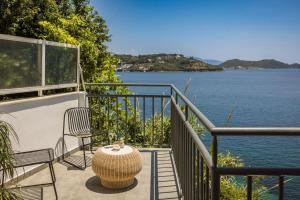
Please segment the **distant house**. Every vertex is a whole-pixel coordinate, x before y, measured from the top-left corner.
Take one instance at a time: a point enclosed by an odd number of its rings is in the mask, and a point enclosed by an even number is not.
[[[117,71],[125,71],[129,69],[133,64],[125,64],[121,63],[117,68]]]
[[[176,59],[179,58],[183,57],[179,54],[177,54],[176,57]]]
[[[148,66],[139,66],[138,69],[140,71],[149,71],[150,69],[150,67]]]

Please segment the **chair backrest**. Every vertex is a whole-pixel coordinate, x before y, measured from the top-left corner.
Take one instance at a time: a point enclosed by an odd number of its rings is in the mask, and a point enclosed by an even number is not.
[[[72,108],[65,110],[64,121],[66,116],[67,116],[68,122],[69,134],[75,135],[78,134],[86,133],[90,133],[91,128],[90,124],[91,112],[89,108],[85,107],[74,107],[76,108]]]

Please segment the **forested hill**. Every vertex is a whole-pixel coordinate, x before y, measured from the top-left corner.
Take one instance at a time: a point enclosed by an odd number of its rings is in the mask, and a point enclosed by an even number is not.
[[[218,66],[225,68],[300,68],[300,64],[294,63],[296,64],[289,64],[285,63],[272,59],[268,59],[257,61],[247,61],[236,59],[231,59],[233,60],[228,60]]]
[[[191,57],[186,57],[180,54],[150,54],[148,55],[140,55],[136,56],[130,55],[116,55],[121,61],[117,71],[219,71],[223,70],[223,68],[215,65],[211,65]]]

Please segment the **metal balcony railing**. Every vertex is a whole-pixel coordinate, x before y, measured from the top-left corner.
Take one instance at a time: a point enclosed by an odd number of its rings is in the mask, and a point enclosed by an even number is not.
[[[86,84],[88,95],[87,95],[90,107],[93,111],[94,120],[93,121],[94,126],[106,131],[107,137],[104,137],[107,139],[110,132],[122,134],[126,143],[132,144],[137,146],[150,147],[148,146],[157,147],[163,147],[170,146],[169,135],[165,135],[164,125],[166,123],[165,116],[170,115],[169,102],[171,97],[170,94],[135,94],[131,92],[126,93],[112,92],[115,87],[124,87],[124,84]],[[147,88],[154,87],[165,88],[170,86],[168,85],[159,85],[151,84],[143,85]],[[130,86],[132,84],[126,84],[126,86]],[[131,86],[140,86],[135,84]]]
[[[220,199],[220,180],[222,176],[243,176],[247,178],[247,199],[251,200],[253,191],[253,176],[278,176],[278,196],[280,200],[284,199],[284,176],[300,176],[300,167],[291,168],[251,167],[222,167],[218,166],[218,145],[219,137],[240,136],[300,136],[300,128],[279,128],[275,127],[261,128],[217,127],[202,113],[198,109],[195,105],[172,84],[130,84],[126,83],[114,84],[109,83],[101,84],[95,84],[91,83],[86,84],[88,93],[87,97],[90,105],[93,111],[93,124],[100,129],[106,129],[106,133],[111,132],[122,132],[126,142],[145,147],[150,146],[167,146],[171,147],[173,158],[175,164],[179,187],[184,198],[190,200],[196,199],[207,200],[209,199],[216,200]],[[191,117],[196,118],[197,121],[202,124],[211,135],[212,139],[211,148],[211,153],[206,147],[190,122]],[[129,92],[125,93],[121,88],[134,87],[140,89],[141,94]],[[165,130],[165,117],[169,119],[169,123],[171,123],[171,130]],[[152,94],[150,88],[157,88],[165,91]],[[119,88],[118,92],[112,92]],[[104,137],[103,140],[109,137]]]

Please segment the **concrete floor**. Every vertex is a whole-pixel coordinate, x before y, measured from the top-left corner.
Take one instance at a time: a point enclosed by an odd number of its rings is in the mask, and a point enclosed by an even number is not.
[[[84,170],[80,170],[64,162],[54,164],[54,170],[57,178],[56,185],[59,199],[66,200],[91,200],[95,199],[100,200],[149,200],[178,199],[178,190],[176,186],[176,182],[174,176],[174,171],[170,156],[170,151],[165,149],[155,150],[145,150],[146,149],[140,151],[143,158],[143,169],[136,177],[134,184],[128,188],[120,190],[107,189],[101,186],[99,178],[95,175],[90,166],[92,154],[88,152],[88,167]],[[49,182],[51,181],[49,169],[47,168],[25,179],[18,184],[22,185],[35,184]],[[77,152],[69,157],[67,161],[81,165],[83,162],[82,152]],[[43,199],[48,200],[55,199],[54,191],[52,186],[44,188]]]

